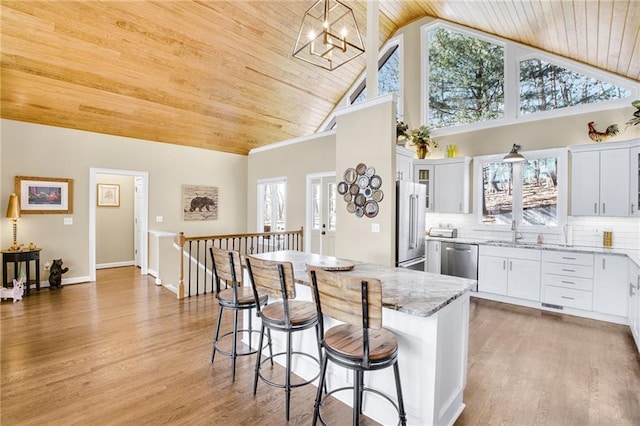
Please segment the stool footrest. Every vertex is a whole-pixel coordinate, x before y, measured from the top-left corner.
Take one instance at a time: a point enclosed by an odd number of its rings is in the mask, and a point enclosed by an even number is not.
[[[262,371],[262,365],[272,360],[279,356],[286,356],[287,352],[280,352],[267,357],[260,362],[260,368],[258,371],[258,377],[263,381],[271,386],[278,388],[284,388],[287,386],[283,383],[275,382],[263,376]],[[309,384],[319,378],[320,374],[320,370],[319,370],[317,374],[312,378],[299,383],[290,384],[291,389]],[[296,351],[291,352],[291,356],[297,355],[305,357],[310,359],[317,363],[319,368],[320,368],[320,361],[315,357],[307,353]]]

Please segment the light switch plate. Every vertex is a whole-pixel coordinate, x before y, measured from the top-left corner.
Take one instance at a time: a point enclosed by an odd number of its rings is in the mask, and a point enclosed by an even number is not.
[[[380,231],[380,224],[378,223],[372,223],[371,227],[371,231],[375,233],[379,233]]]
[[[63,220],[64,225],[72,225],[73,223],[73,218],[69,217],[65,218]]]
[[[156,216],[156,222],[159,223],[163,222],[163,216]]]

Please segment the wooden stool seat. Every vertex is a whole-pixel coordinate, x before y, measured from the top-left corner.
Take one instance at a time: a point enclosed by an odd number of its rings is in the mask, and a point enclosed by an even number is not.
[[[255,301],[254,294],[252,288],[248,287],[238,287],[237,292],[237,305],[248,305],[250,304],[255,305]],[[232,304],[234,299],[234,290],[231,288],[219,291],[218,298],[222,303]],[[266,294],[259,296],[261,304],[265,304],[268,296]]]
[[[324,339],[325,345],[325,349],[344,357],[356,359],[362,359],[364,355],[362,333],[362,328],[347,324],[343,324],[334,327],[326,331]],[[391,332],[385,329],[369,330],[369,360],[375,361],[394,357],[398,349],[398,344],[395,335]]]
[[[292,300],[288,301],[289,317],[291,324],[296,325],[301,325],[317,321],[317,314],[315,304],[311,302]],[[284,324],[285,322],[284,306],[283,302],[277,302],[266,305],[261,311],[263,320],[277,324]]]

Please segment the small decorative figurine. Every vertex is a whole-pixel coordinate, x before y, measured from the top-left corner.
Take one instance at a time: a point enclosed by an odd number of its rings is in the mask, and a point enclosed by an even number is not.
[[[50,271],[49,279],[50,289],[61,289],[62,274],[66,273],[68,270],[68,268],[62,268],[63,263],[62,259],[54,259],[51,266]]]
[[[11,289],[2,287],[0,290],[0,298],[5,300],[8,298],[12,298],[14,303],[22,299],[24,292],[24,287],[22,279],[17,280],[13,279],[13,288]]]
[[[588,134],[591,140],[595,142],[601,142],[606,141],[614,136],[619,133],[618,124],[613,124],[607,127],[606,131],[604,133],[596,130],[594,126],[595,122],[588,122],[588,127],[589,131]]]

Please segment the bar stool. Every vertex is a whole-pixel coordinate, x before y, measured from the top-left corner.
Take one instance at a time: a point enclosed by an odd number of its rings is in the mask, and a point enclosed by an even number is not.
[[[404,408],[397,358],[398,354],[398,344],[394,334],[382,327],[382,294],[380,281],[376,279],[353,277],[313,268],[309,268],[310,280],[319,318],[319,324],[322,335],[321,346],[325,349],[314,410],[313,425],[317,424],[318,418],[323,425],[326,424],[321,415],[321,407],[326,398],[337,392],[353,389],[353,426],[358,425],[360,416],[362,412],[363,392],[367,391],[377,394],[391,403],[399,414],[399,423],[406,426],[406,414]],[[380,391],[364,386],[364,372],[383,369],[393,365],[397,398],[397,404],[388,396]],[[354,371],[353,387],[341,387],[322,394],[329,359],[337,365]],[[323,314],[343,322],[325,331],[324,327]]]
[[[252,335],[259,332],[252,329],[251,312],[248,316],[248,328],[238,329],[238,312],[252,309],[267,303],[267,294],[256,297],[251,287],[242,285],[242,266],[239,253],[233,250],[225,250],[211,246],[210,253],[212,259],[215,288],[215,295],[219,303],[219,310],[212,352],[211,362],[213,364],[216,352],[232,358],[232,381],[235,381],[236,357],[255,354],[258,349],[252,349]],[[220,336],[220,331],[224,309],[231,309],[234,315],[233,324],[233,330]],[[237,346],[238,334],[246,333],[248,336],[249,346],[248,350],[239,352]],[[228,336],[232,336],[231,351],[224,350],[219,347],[220,341]],[[221,290],[221,281],[225,281],[226,288]]]
[[[265,327],[270,338],[272,330],[286,333],[286,347],[284,351],[273,354],[261,361],[260,353],[256,359],[254,379],[253,394],[256,395],[258,378],[272,386],[285,389],[286,407],[286,420],[289,421],[291,389],[309,384],[319,377],[321,350],[319,339],[321,335],[318,325],[318,318],[314,302],[295,300],[296,295],[292,263],[286,262],[267,261],[247,255],[246,263],[251,283],[257,298],[258,291],[264,291],[270,298],[269,302],[265,307],[258,306],[258,315],[262,321],[259,347],[262,347]],[[318,373],[311,379],[293,383],[291,379],[291,364],[293,355],[306,357],[318,363]],[[318,346],[318,359],[310,354],[292,350],[292,333],[309,329],[315,327]],[[263,375],[263,365],[269,361],[273,367],[274,357],[286,356],[284,383],[275,381]],[[270,300],[277,297],[277,301]]]

